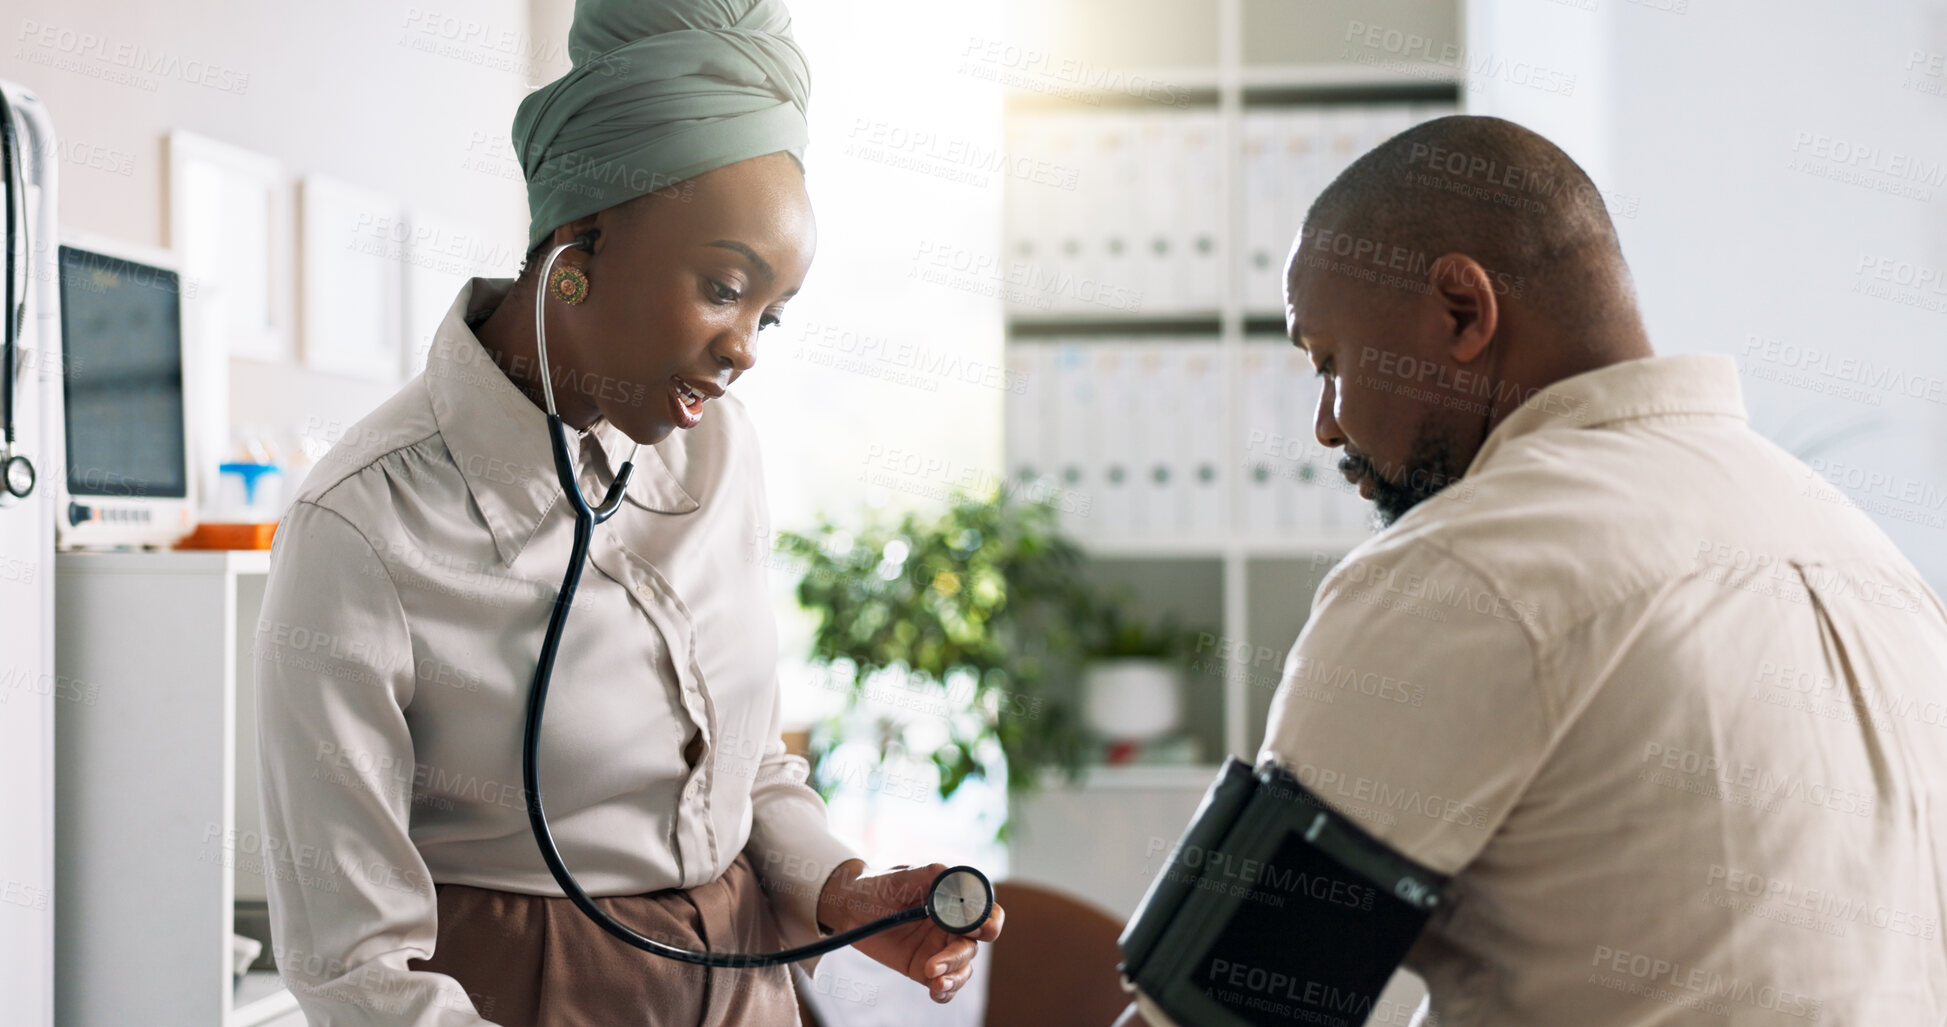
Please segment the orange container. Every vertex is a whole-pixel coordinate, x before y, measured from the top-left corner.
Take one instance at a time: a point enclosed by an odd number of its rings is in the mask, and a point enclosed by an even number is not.
[[[199,523],[193,532],[175,544],[174,549],[217,550],[271,550],[276,523],[238,523],[206,522]]]

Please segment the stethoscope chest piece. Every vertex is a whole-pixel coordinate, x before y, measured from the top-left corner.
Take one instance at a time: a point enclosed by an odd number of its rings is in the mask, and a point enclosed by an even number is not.
[[[37,476],[33,465],[26,456],[14,455],[6,458],[0,466],[0,486],[4,486],[4,500],[25,499],[32,491],[35,485]]]
[[[982,872],[972,867],[963,865],[949,868],[936,877],[930,890],[926,904],[927,916],[943,930],[955,934],[967,934],[979,929],[991,915],[995,902],[993,886]]]

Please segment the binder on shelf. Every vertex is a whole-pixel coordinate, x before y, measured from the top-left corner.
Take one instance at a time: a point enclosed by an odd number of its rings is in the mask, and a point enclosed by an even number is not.
[[[1368,148],[1371,130],[1367,108],[1346,106],[1323,109],[1319,114],[1315,163],[1303,204],[1307,206],[1342,172]]]
[[[1316,536],[1326,532],[1326,503],[1330,496],[1327,475],[1342,477],[1336,470],[1339,451],[1322,446],[1317,439],[1316,418],[1323,385],[1305,351],[1287,343],[1275,355],[1275,378],[1279,379],[1279,431],[1273,461],[1279,497],[1277,508],[1278,535]]]
[[[1136,249],[1132,285],[1141,291],[1143,312],[1172,314],[1185,308],[1182,292],[1182,258],[1187,184],[1183,156],[1176,144],[1175,122],[1183,115],[1149,110],[1135,116],[1137,144],[1131,154],[1132,163],[1138,165],[1139,201],[1130,223]]]
[[[1232,122],[1215,110],[1116,110],[1021,112],[1008,116],[1009,153],[1074,169],[1074,188],[1009,181],[1004,227],[1011,281],[1009,313],[1099,318],[1211,313],[1221,307],[1227,288],[1248,316],[1282,315],[1285,258],[1317,193],[1362,153],[1409,126],[1455,111],[1453,103],[1394,102],[1246,108]],[[1207,338],[1143,336],[1129,339],[1071,338],[1011,344],[1009,376],[1026,384],[1007,396],[1006,470],[1015,487],[1072,490],[1062,529],[1084,539],[1205,538],[1235,530],[1256,537],[1359,533],[1371,507],[1337,473],[1338,452],[1318,445],[1312,426],[1320,387],[1306,355],[1283,340],[1253,339],[1232,350]]]
[[[1103,340],[1087,344],[1096,397],[1095,412],[1088,422],[1090,475],[1098,484],[1094,491],[1094,511],[1088,531],[1093,539],[1126,539],[1135,534],[1138,516],[1140,467],[1143,456],[1138,436],[1146,412],[1133,401],[1140,386],[1140,372],[1136,365],[1136,348],[1129,343]]]
[[[1283,122],[1282,149],[1285,173],[1291,183],[1285,195],[1282,217],[1287,248],[1296,239],[1311,205],[1330,178],[1326,175],[1325,134],[1327,110],[1302,109],[1286,112]],[[1282,312],[1283,280],[1280,275],[1273,309]]]
[[[1184,442],[1178,522],[1184,532],[1192,538],[1219,537],[1229,523],[1229,478],[1224,444],[1227,427],[1227,372],[1221,347],[1214,339],[1185,341],[1180,348],[1181,391],[1189,411],[1181,435]]]
[[[1181,257],[1180,286],[1177,292],[1179,310],[1214,311],[1220,306],[1225,260],[1222,242],[1225,207],[1223,152],[1224,134],[1221,118],[1214,112],[1198,111],[1171,115],[1176,137],[1170,151],[1176,153],[1182,217],[1178,247]]]
[[[1363,153],[1383,143],[1417,123],[1414,118],[1414,105],[1405,103],[1377,104],[1367,109],[1368,123],[1371,131],[1359,152]]]
[[[1166,538],[1180,534],[1175,511],[1180,478],[1179,455],[1186,409],[1177,379],[1176,347],[1164,339],[1144,339],[1121,344],[1133,369],[1126,406],[1136,412],[1129,432],[1131,467],[1134,471],[1129,535],[1140,538]]]
[[[1288,219],[1285,196],[1292,187],[1283,152],[1285,111],[1246,110],[1242,116],[1240,166],[1242,210],[1241,240],[1233,263],[1240,307],[1248,312],[1275,309],[1281,293],[1282,262],[1287,251],[1277,241],[1282,234],[1287,244],[1298,226],[1284,227]]]
[[[1004,360],[1005,376],[1003,437],[1006,486],[1012,496],[1027,501],[1036,501],[1047,497],[1049,480],[1053,477],[1053,466],[1048,458],[1048,446],[1053,434],[1046,429],[1044,418],[1050,406],[1051,377],[1042,373],[1043,359],[1053,348],[1036,343],[1017,343],[1007,347]]]
[[[1051,340],[1055,367],[1054,405],[1052,414],[1054,463],[1059,486],[1072,501],[1058,504],[1057,526],[1063,533],[1078,539],[1092,536],[1102,508],[1101,486],[1092,469],[1092,427],[1097,417],[1097,391],[1088,345],[1069,339]]]
[[[1048,114],[1040,117],[1040,136],[1047,148],[1048,159],[1057,165],[1077,168],[1076,190],[1055,198],[1043,210],[1041,261],[1024,270],[1022,290],[1032,302],[1032,310],[1042,313],[1068,312],[1073,310],[1073,281],[1083,265],[1086,236],[1089,231],[1087,206],[1091,197],[1109,187],[1102,170],[1089,159],[1092,148],[1083,134],[1088,124],[1081,116]]]
[[[1252,539],[1270,536],[1277,528],[1278,480],[1274,469],[1276,437],[1282,428],[1276,343],[1248,340],[1241,346],[1239,376],[1243,413],[1240,436],[1233,440],[1231,467],[1239,476],[1237,494],[1240,499],[1234,522],[1236,528]]]
[[[1073,268],[1073,281],[1064,291],[1067,310],[1097,314],[1114,314],[1119,308],[1122,291],[1137,291],[1141,265],[1139,254],[1142,205],[1141,179],[1144,170],[1134,157],[1140,142],[1140,120],[1136,114],[1111,113],[1092,115],[1087,143],[1085,173],[1097,185],[1079,198],[1083,228],[1078,264]],[[1117,297],[1114,303],[1105,302],[1105,297]]]
[[[1057,205],[1072,202],[1073,194],[1029,179],[1011,177],[1003,180],[1003,245],[1007,269],[1043,266],[1052,257],[1053,247],[1047,233]],[[1044,118],[1028,115],[1008,119],[1005,148],[1008,160],[1053,161],[1053,145]],[[1010,289],[1004,298],[1009,309],[1016,309],[1020,295]],[[1003,282],[1012,280],[1004,273]]]

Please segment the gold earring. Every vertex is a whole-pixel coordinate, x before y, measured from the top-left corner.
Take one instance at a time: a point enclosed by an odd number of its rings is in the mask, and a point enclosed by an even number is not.
[[[589,287],[588,279],[583,271],[570,264],[559,265],[552,271],[549,282],[549,291],[556,298],[570,305],[578,305],[587,299]]]

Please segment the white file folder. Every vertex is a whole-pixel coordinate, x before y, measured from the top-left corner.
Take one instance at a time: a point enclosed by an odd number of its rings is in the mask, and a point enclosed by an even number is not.
[[[1220,537],[1228,525],[1229,465],[1225,442],[1228,425],[1227,372],[1218,342],[1205,339],[1181,343],[1179,362],[1181,378],[1180,388],[1188,409],[1181,435],[1184,441],[1179,493],[1178,522],[1186,536],[1201,539]]]
[[[1317,440],[1316,420],[1323,382],[1314,371],[1309,355],[1295,345],[1285,344],[1275,358],[1279,382],[1279,434],[1273,445],[1279,494],[1278,513],[1280,534],[1313,537],[1324,533],[1328,484],[1325,475],[1335,475],[1339,450],[1324,447]]]
[[[1007,494],[1025,501],[1041,501],[1049,498],[1047,486],[1054,470],[1048,460],[1047,445],[1052,435],[1044,420],[1050,404],[1050,379],[1041,374],[1043,358],[1052,348],[1032,342],[1017,342],[1007,347],[1004,364],[1004,462]]]
[[[1247,340],[1240,349],[1239,386],[1243,397],[1240,433],[1231,439],[1231,467],[1239,477],[1237,492],[1241,500],[1233,524],[1249,538],[1265,538],[1276,532],[1278,488],[1273,440],[1282,429],[1276,343]]]
[[[1281,111],[1248,110],[1242,115],[1240,165],[1243,207],[1241,237],[1234,262],[1240,306],[1249,313],[1276,310],[1281,294],[1279,280],[1285,251],[1278,248],[1276,241],[1287,218],[1285,195],[1292,185],[1285,169],[1282,149],[1284,121]]]
[[[1359,155],[1377,147],[1415,124],[1411,105],[1397,103],[1373,105],[1365,109],[1368,131]]]
[[[1359,107],[1329,107],[1318,112],[1315,152],[1316,157],[1307,194],[1302,198],[1306,207],[1347,167],[1367,150],[1371,132],[1367,109]]]
[[[1113,344],[1121,356],[1125,375],[1125,391],[1121,393],[1121,416],[1116,419],[1120,436],[1119,465],[1126,477],[1124,518],[1114,526],[1120,538],[1144,538],[1157,532],[1158,469],[1166,464],[1165,446],[1169,428],[1175,418],[1174,399],[1159,388],[1163,376],[1161,347],[1153,337],[1127,339]]]
[[[1099,196],[1110,187],[1103,169],[1093,163],[1087,121],[1080,115],[1042,115],[1041,128],[1051,162],[1077,169],[1076,189],[1046,207],[1041,262],[1026,271],[1025,289],[1036,297],[1037,309],[1044,312],[1071,312],[1075,306],[1075,281],[1085,264],[1084,253],[1092,204],[1100,202]]]
[[[1072,201],[1073,192],[1060,192],[1055,186],[1018,177],[1004,178],[1003,244],[1005,265],[1002,282],[1013,280],[1005,272],[1014,268],[1041,266],[1052,257],[1052,248],[1047,235],[1050,219],[1056,215],[1055,205]],[[1007,120],[1006,157],[1010,160],[1051,161],[1054,148],[1041,116],[1024,114]],[[1010,291],[1005,298],[1010,309],[1018,309],[1020,296]]]
[[[1183,115],[1149,110],[1132,116],[1134,145],[1129,158],[1139,169],[1136,176],[1139,198],[1127,226],[1134,248],[1134,283],[1142,294],[1142,310],[1153,313],[1174,313],[1183,309],[1181,257],[1186,185],[1174,125]]]
[[[1098,418],[1098,391],[1089,345],[1069,339],[1050,340],[1055,352],[1055,400],[1053,414],[1053,452],[1058,484],[1067,500],[1059,505],[1058,526],[1063,533],[1080,540],[1092,536],[1102,508],[1101,484],[1093,474],[1094,427]]]
[[[1222,147],[1224,142],[1222,121],[1215,112],[1194,112],[1171,115],[1175,130],[1172,150],[1182,199],[1177,248],[1180,254],[1179,288],[1175,291],[1181,309],[1200,312],[1214,311],[1221,305],[1222,271],[1227,264],[1223,249],[1224,197]]]
[[[1143,384],[1136,360],[1137,348],[1124,341],[1103,339],[1089,342],[1099,399],[1091,424],[1094,430],[1091,454],[1092,476],[1099,483],[1095,490],[1097,513],[1094,519],[1094,538],[1121,540],[1136,535],[1140,501],[1140,434],[1143,429]]]
[[[1140,290],[1141,264],[1139,250],[1142,213],[1142,166],[1135,156],[1140,140],[1140,118],[1133,114],[1105,113],[1092,115],[1086,171],[1098,185],[1083,200],[1085,230],[1068,309],[1092,314],[1113,315],[1122,311],[1122,296]]]

